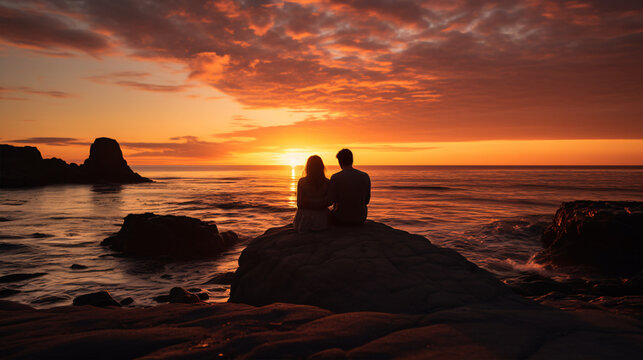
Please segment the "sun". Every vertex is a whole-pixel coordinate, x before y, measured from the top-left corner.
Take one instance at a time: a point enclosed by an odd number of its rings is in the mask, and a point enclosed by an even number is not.
[[[303,166],[309,153],[299,150],[292,149],[294,150],[289,150],[279,156],[278,163],[281,165],[287,165],[292,167]]]

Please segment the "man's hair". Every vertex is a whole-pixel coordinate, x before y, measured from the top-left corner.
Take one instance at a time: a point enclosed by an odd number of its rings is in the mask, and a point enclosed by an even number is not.
[[[348,149],[347,150],[346,148],[341,150],[337,153],[336,158],[338,159],[340,166],[351,166],[353,163],[353,156],[352,152]]]

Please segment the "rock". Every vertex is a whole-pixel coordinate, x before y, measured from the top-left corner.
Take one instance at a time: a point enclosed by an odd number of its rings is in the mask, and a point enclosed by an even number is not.
[[[20,303],[4,300],[0,300],[0,311],[21,311],[34,310],[34,308],[30,306]]]
[[[72,264],[70,267],[70,269],[77,270],[87,269],[88,267],[84,265],[76,264]]]
[[[129,297],[126,297],[126,298],[122,300],[119,302],[121,306],[126,306],[132,304],[134,302],[133,298]]]
[[[228,273],[224,273],[218,274],[216,275],[206,282],[205,281],[204,285],[209,284],[230,285],[233,281],[235,277],[235,273],[233,272],[226,272]]]
[[[168,295],[161,295],[154,297],[153,300],[159,303],[166,303],[170,301],[170,296]]]
[[[197,219],[185,216],[163,215],[158,215],[150,213],[130,214],[125,217],[123,225],[117,234],[104,240],[101,245],[107,246],[116,251],[120,251],[127,255],[145,257],[167,257],[183,259],[191,259],[215,256],[227,249],[228,245],[214,224],[210,225]]]
[[[575,266],[583,266],[603,274],[613,276],[629,276],[640,272],[643,268],[643,202],[593,201],[575,201],[563,203],[554,216],[553,223],[545,230],[542,239],[544,249],[534,258],[536,262],[556,267]]]
[[[526,274],[513,278],[505,280],[505,283],[513,290],[517,293],[523,296],[541,296],[553,292],[570,293],[571,291],[569,287],[564,284],[547,277],[535,274]]]
[[[6,222],[11,221],[11,219],[3,217],[0,217],[0,222]]]
[[[201,293],[196,294],[200,300],[204,301],[209,299],[209,294],[205,292],[201,292]]]
[[[277,303],[261,307],[230,303],[169,304],[144,308],[114,308],[106,310],[89,307],[61,307],[37,310],[20,304],[0,301],[0,352],[3,358],[20,359],[58,358],[65,359],[90,359],[98,357],[108,359],[156,358],[161,359],[342,359],[569,359],[640,359],[643,354],[641,322],[596,310],[567,312],[542,306],[529,302],[509,307],[502,303],[473,305],[439,311],[431,314],[394,314],[363,312],[337,314],[312,306]]]
[[[124,158],[118,142],[113,139],[102,137],[96,139],[90,148],[90,155],[80,167],[87,174],[88,178],[91,183],[126,183],[149,182],[149,179],[143,177],[132,171]]]
[[[33,304],[38,304],[43,305],[41,304],[50,305],[56,303],[62,302],[68,300],[68,298],[59,296],[44,296],[36,299],[31,302]]]
[[[11,289],[0,289],[0,298],[3,298],[12,296],[17,294],[21,292],[19,290]]]
[[[48,273],[41,272],[39,273],[23,273],[13,274],[7,275],[0,277],[0,283],[5,283],[22,281],[42,276],[46,275]]]
[[[175,287],[170,290],[169,295],[163,295],[157,296],[153,298],[156,302],[163,303],[167,302],[172,303],[197,303],[201,301],[200,297],[198,295],[191,293],[183,288],[179,287]]]
[[[197,288],[190,288],[186,290],[189,292],[194,293],[202,292],[200,291],[203,289]]]
[[[52,237],[55,235],[49,234],[48,234],[36,232],[36,233],[31,234],[31,237],[36,238],[47,238]]]
[[[116,306],[118,307],[122,306],[106,291],[101,291],[97,292],[78,296],[73,300],[73,305],[79,306],[88,305],[92,305],[98,307]]]
[[[488,272],[476,266],[454,251],[433,245],[424,237],[397,230],[377,222],[367,221],[363,226],[349,227],[335,227],[323,232],[298,234],[289,226],[271,229],[261,236],[252,240],[239,258],[239,264],[231,289],[230,302],[243,303],[258,306],[279,302],[314,305],[337,312],[364,311],[377,311],[393,313],[425,313],[437,310],[490,301],[497,298],[512,299],[518,298],[508,288]]]
[[[189,292],[183,288],[179,287],[175,287],[170,290],[169,297],[169,303],[197,303],[201,301],[198,296]]]
[[[18,187],[39,186],[53,184],[84,184],[107,183],[132,183],[151,182],[151,180],[141,176],[131,170],[124,159],[119,145],[115,140],[106,138],[97,138],[91,146],[89,158],[80,166],[74,163],[68,164],[59,158],[44,159],[37,148],[29,146],[22,147],[0,144],[0,187]]]

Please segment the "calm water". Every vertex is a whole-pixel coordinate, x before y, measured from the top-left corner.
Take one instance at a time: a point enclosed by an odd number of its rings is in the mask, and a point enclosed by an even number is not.
[[[67,304],[77,295],[103,289],[110,291],[116,299],[132,296],[137,305],[153,305],[152,296],[167,293],[172,286],[198,287],[208,291],[213,301],[226,301],[230,287],[202,284],[218,273],[234,271],[242,245],[216,259],[186,262],[164,262],[152,260],[136,260],[119,257],[99,245],[100,241],[119,229],[123,217],[130,213],[149,212],[186,215],[215,222],[221,230],[232,230],[246,237],[256,236],[269,228],[290,222],[295,212],[295,187],[301,170],[288,167],[137,167],[136,171],[155,180],[155,183],[119,186],[91,186],[79,185],[55,186],[18,190],[0,190],[0,216],[11,221],[0,222],[0,274],[46,272],[45,276],[25,281],[0,285],[0,289],[15,289],[21,292],[6,298],[43,307]],[[561,202],[580,199],[599,200],[643,200],[643,168],[517,167],[361,167],[371,175],[373,189],[369,217],[394,227],[427,236],[433,243],[455,249],[472,261],[505,279],[521,271],[541,271],[528,260],[540,247],[540,235]],[[70,270],[73,263],[88,266],[86,270]],[[330,174],[338,169],[330,167]]]

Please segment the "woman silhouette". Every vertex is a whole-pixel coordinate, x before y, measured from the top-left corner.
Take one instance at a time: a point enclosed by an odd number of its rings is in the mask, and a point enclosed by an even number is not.
[[[303,177],[299,179],[297,189],[297,211],[293,222],[295,230],[299,233],[313,231],[321,231],[329,227],[329,211],[326,202],[325,197],[329,187],[329,181],[325,174],[325,167],[321,158],[316,155],[312,155],[307,160]]]

